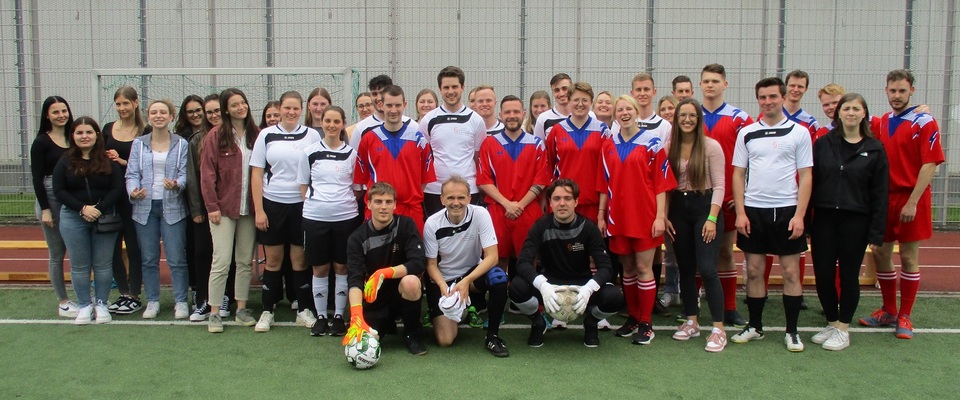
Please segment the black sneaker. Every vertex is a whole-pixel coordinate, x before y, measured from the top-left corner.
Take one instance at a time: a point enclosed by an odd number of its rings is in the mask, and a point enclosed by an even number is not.
[[[496,335],[486,337],[485,346],[489,352],[493,355],[497,357],[509,357],[509,352],[504,341]]]
[[[328,322],[326,318],[322,317],[316,320],[311,329],[310,334],[312,336],[323,336],[328,334]]]
[[[125,315],[134,313],[138,311],[142,308],[142,303],[140,300],[129,297],[126,297],[126,301],[120,304],[115,312],[116,314]]]
[[[330,321],[330,329],[328,333],[331,336],[341,336],[346,333],[346,329],[345,322],[342,315],[338,314]]]
[[[125,296],[126,295],[121,295],[117,300],[108,306],[108,311],[111,313],[116,313],[120,306],[124,304],[130,300],[129,297]]]
[[[648,323],[644,322],[639,324],[637,332],[633,335],[632,340],[633,344],[643,345],[647,345],[651,343],[655,336],[654,332],[651,325]]]
[[[544,342],[544,334],[547,329],[547,325],[542,313],[538,312],[529,318],[531,318],[531,330],[528,339],[528,345],[532,347],[541,347]]]
[[[423,355],[427,353],[427,350],[421,338],[416,334],[411,335],[407,335],[404,340],[409,352],[414,355]]]
[[[724,323],[727,325],[731,325],[738,328],[743,328],[747,326],[747,322],[739,312],[735,310],[729,310],[725,311],[724,318]]]
[[[615,335],[621,337],[629,337],[638,331],[638,322],[631,316],[629,316],[623,325],[615,331]]]
[[[597,347],[600,343],[598,325],[599,320],[596,319],[589,311],[584,318],[584,346],[592,348]]]

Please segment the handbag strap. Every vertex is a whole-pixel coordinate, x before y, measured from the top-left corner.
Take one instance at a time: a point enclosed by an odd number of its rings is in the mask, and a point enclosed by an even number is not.
[[[92,200],[93,202],[92,194],[87,177],[84,177],[85,184],[87,192],[88,192],[88,196],[91,202]],[[94,205],[95,207],[98,203],[99,205],[100,200],[99,200]]]

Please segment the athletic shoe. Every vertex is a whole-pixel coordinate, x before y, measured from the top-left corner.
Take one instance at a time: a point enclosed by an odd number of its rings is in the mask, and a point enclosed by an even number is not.
[[[431,317],[429,312],[426,312],[422,317],[421,326],[427,328],[432,328],[433,326]]]
[[[219,314],[222,318],[226,318],[230,317],[231,314],[229,308],[229,297],[225,296],[223,296],[222,302],[219,308]]]
[[[98,301],[95,307],[95,312],[96,316],[95,321],[96,324],[103,324],[108,323],[112,321],[112,317],[109,312],[108,305],[102,302]]]
[[[483,319],[479,315],[478,310],[473,306],[469,306],[467,309],[467,316],[466,321],[468,325],[472,328],[481,328],[483,325]]]
[[[492,336],[488,336],[485,341],[485,347],[490,353],[496,357],[509,357],[509,352],[504,341],[499,337],[494,335]]]
[[[798,333],[785,333],[785,343],[788,350],[792,352],[801,352],[804,350],[804,346],[802,342]]]
[[[238,309],[235,317],[234,321],[239,324],[246,327],[253,326],[258,322],[255,320],[251,310],[246,308],[244,309]],[[211,313],[211,317],[213,315],[221,316],[221,320],[222,318],[221,314],[217,313]]]
[[[176,302],[174,310],[174,319],[187,319],[190,315],[188,304],[185,302]]]
[[[293,300],[290,304],[290,306],[291,310],[297,310],[299,307],[298,300]]]
[[[882,327],[889,326],[893,327],[898,325],[898,319],[895,315],[888,313],[881,308],[872,313],[870,316],[859,319],[860,324],[869,327]]]
[[[747,322],[739,312],[735,310],[729,310],[724,312],[724,323],[738,328],[744,328],[747,326]]]
[[[207,302],[203,302],[203,304],[194,311],[189,317],[190,321],[194,322],[198,322],[206,320],[210,315],[211,310],[209,305]]]
[[[121,315],[126,315],[134,313],[140,310],[144,306],[140,300],[132,298],[128,296],[122,296],[113,304],[111,306],[116,305],[116,310],[112,312]],[[107,306],[109,311],[110,306]]]
[[[58,305],[58,313],[60,317],[71,318],[77,318],[80,307],[73,301],[68,301],[65,303]]]
[[[544,342],[544,335],[547,329],[547,325],[545,319],[539,311],[531,317],[531,330],[528,339],[528,345],[531,347],[541,347]]]
[[[649,321],[639,323],[637,332],[632,336],[632,343],[640,345],[649,345],[656,336]]]
[[[92,304],[86,306],[79,309],[76,317],[74,321],[74,325],[87,325],[91,323],[93,319],[94,308]]]
[[[599,338],[598,321],[591,313],[587,313],[584,318],[583,324],[584,332],[584,344],[586,347],[593,348],[599,346],[600,342]]]
[[[895,333],[897,338],[904,339],[912,339],[914,335],[912,323],[908,314],[900,314],[897,319],[897,327]]]
[[[223,333],[223,326],[222,319],[218,313],[212,313],[209,317],[208,322],[208,326],[207,328],[209,333]]]
[[[658,315],[660,316],[667,317],[671,316],[672,312],[668,310],[664,304],[662,304],[659,300],[654,302],[654,308],[653,312]]]
[[[621,337],[629,337],[636,333],[639,325],[637,321],[632,316],[628,316],[626,320],[622,326],[615,331],[615,335]]]
[[[708,336],[705,348],[705,351],[717,353],[723,351],[727,343],[727,337],[725,331],[719,329],[713,328],[711,332],[710,336]]]
[[[199,304],[198,301],[197,297],[197,293],[195,290],[191,290],[190,296],[191,298],[191,304],[190,308],[191,312],[196,310],[197,309]]]
[[[117,300],[108,306],[108,310],[112,313],[116,312],[119,308],[120,304],[121,304],[126,301],[127,297],[128,296],[122,295],[117,299]]]
[[[328,334],[328,322],[326,318],[318,318],[312,326],[310,334],[312,336],[323,336]],[[298,323],[299,321],[299,315],[298,317]]]
[[[691,338],[700,336],[700,325],[692,320],[689,320],[679,326],[677,331],[672,335],[673,339],[680,341],[685,341]]]
[[[152,319],[156,318],[159,312],[160,306],[159,302],[148,302],[143,314],[142,313],[142,318],[147,319]]]
[[[811,342],[822,345],[824,343],[834,335],[834,332],[838,330],[833,326],[827,326],[811,338]]]
[[[844,332],[838,329],[834,329],[834,330],[830,338],[829,338],[822,344],[822,348],[826,350],[837,351],[842,350],[850,346],[850,337],[849,332]]]
[[[665,293],[660,297],[659,302],[666,307],[677,306],[681,306],[681,301],[680,297],[678,293]]]
[[[410,353],[417,356],[426,354],[427,350],[421,338],[416,334],[411,335],[406,335],[404,340],[407,348]]]
[[[600,321],[599,319],[597,326],[598,326],[598,330],[603,331],[607,331],[612,330],[612,325],[605,319],[601,319]]]
[[[732,342],[736,343],[741,344],[756,340],[761,340],[765,337],[762,331],[758,330],[751,326],[747,326],[742,330],[738,333],[734,335],[730,338]]]
[[[274,321],[274,316],[272,312],[268,311],[263,311],[258,321],[255,326],[255,332],[268,332],[270,329]]]
[[[328,334],[331,336],[341,336],[346,333],[346,329],[345,322],[342,315],[338,314],[337,313],[331,321],[330,325],[330,329]]]
[[[555,319],[553,319],[551,323],[551,329],[560,330],[564,330],[568,327],[566,322]]]
[[[306,327],[310,329],[316,324],[317,320],[312,311],[306,308],[305,310],[298,312],[296,318],[296,325]]]

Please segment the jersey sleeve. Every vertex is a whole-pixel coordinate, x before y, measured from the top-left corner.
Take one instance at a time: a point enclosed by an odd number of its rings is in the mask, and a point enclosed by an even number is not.
[[[270,134],[269,132],[258,135],[251,153],[249,164],[251,167],[265,168],[267,164],[266,157],[266,145],[265,138]]]
[[[534,124],[533,135],[538,138],[544,140],[546,139],[546,133],[544,130],[544,126],[545,120],[538,117]]]
[[[367,278],[365,264],[365,256],[363,252],[363,246],[365,227],[361,227],[348,237],[347,248],[347,272],[348,287],[363,289]]]
[[[536,154],[534,167],[536,172],[535,172],[533,184],[547,186],[551,183],[551,178],[550,171],[548,167],[548,158],[544,141],[537,139],[535,148]]]
[[[296,182],[301,185],[309,184],[310,180],[311,169],[309,164],[308,153],[314,146],[310,146],[301,153],[299,158],[297,171],[297,175]]]
[[[655,176],[655,186],[657,194],[666,192],[675,189],[678,185],[668,159],[666,148],[661,148],[654,154],[655,165],[659,166]]]
[[[421,176],[421,184],[424,185],[437,181],[435,170],[433,155],[431,146],[424,136],[421,135],[418,144],[421,154],[422,171]]]
[[[438,259],[439,247],[436,236],[436,231],[438,228],[436,219],[432,218],[428,218],[424,225],[423,236],[423,245],[426,258]]]
[[[548,173],[551,177],[551,179],[558,177],[556,161],[557,152],[556,149],[556,134],[550,134],[545,140],[545,148],[546,152]],[[552,132],[560,128],[560,124],[555,124],[551,131]]]
[[[734,152],[732,161],[732,165],[736,167],[747,168],[748,164],[748,157],[747,150],[745,144],[745,136],[742,131],[738,133],[734,148]]]
[[[498,244],[498,242],[490,214],[484,207],[475,207],[476,212],[474,221],[479,224],[478,226],[478,230],[481,248],[487,248]]]
[[[493,177],[493,163],[491,158],[493,153],[491,146],[496,140],[494,137],[487,137],[484,141],[480,148],[478,159],[476,185],[490,185],[495,184]]]
[[[598,165],[596,169],[597,170],[595,182],[596,182],[595,191],[598,193],[604,194],[608,193],[609,187],[609,179],[610,173],[608,167],[609,164],[607,159],[607,155],[611,148],[615,146],[612,141],[606,141],[602,144],[600,156],[598,159]]]
[[[920,130],[921,139],[920,146],[920,159],[923,164],[933,163],[938,165],[944,162],[945,158],[941,144],[940,137],[940,129],[936,120],[930,118],[929,122],[923,125]]]
[[[797,169],[813,167],[812,149],[811,142],[809,135],[804,134],[802,135],[798,135],[799,142],[796,149],[796,155]]]
[[[369,140],[365,138],[362,138],[356,150],[357,156],[354,171],[354,178],[353,183],[356,185],[363,185],[368,184],[370,177],[370,168],[368,154],[369,144]]]
[[[737,132],[739,133],[741,129],[754,123],[756,121],[750,117],[747,113],[741,111],[735,115],[734,118],[737,128]]]
[[[474,127],[474,153],[479,152],[480,148],[487,136],[486,130],[486,126],[482,118],[478,114],[474,113],[472,120]]]

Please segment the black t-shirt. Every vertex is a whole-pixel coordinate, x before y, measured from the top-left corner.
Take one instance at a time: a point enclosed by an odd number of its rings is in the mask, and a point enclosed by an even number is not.
[[[842,139],[841,141],[840,151],[841,159],[844,161],[849,159],[859,152],[862,147],[862,139],[856,143],[849,143],[846,139]]]
[[[108,150],[115,150],[121,159],[125,160],[129,160],[130,153],[132,148],[132,140],[128,142],[120,141],[113,137],[112,132],[113,127],[116,121],[105,124],[102,130],[102,133],[105,139],[105,148]],[[140,135],[141,136],[152,132],[152,126],[148,125]],[[126,166],[121,166],[121,170],[124,174],[126,171]]]
[[[363,289],[366,281],[371,274],[379,269],[403,264],[407,270],[407,275],[418,275],[424,272],[426,260],[423,243],[416,225],[411,218],[395,214],[393,222],[382,230],[374,230],[372,221],[367,221],[351,234],[347,242],[348,274],[348,287]]]
[[[46,176],[52,176],[54,170],[58,162],[67,149],[63,148],[56,144],[48,134],[41,134],[36,137],[31,146],[30,155],[32,183],[36,197],[41,209],[49,209],[50,207],[43,181]]]
[[[62,204],[71,210],[79,212],[85,205],[94,205],[102,212],[112,212],[116,204],[122,198],[124,191],[123,175],[117,163],[111,163],[111,174],[91,174],[86,177],[77,176],[69,167],[71,162],[69,158],[65,157],[60,159],[53,172],[53,186],[55,194]],[[83,163],[89,164],[90,160],[84,160]]]

